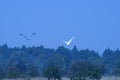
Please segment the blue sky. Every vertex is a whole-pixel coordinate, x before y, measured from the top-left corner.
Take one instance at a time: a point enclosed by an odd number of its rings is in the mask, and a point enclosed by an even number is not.
[[[66,48],[67,46],[62,43],[61,40],[69,40],[71,37],[76,36],[70,47],[71,48],[75,45],[80,49],[84,49],[88,48],[96,51],[101,52],[106,48],[108,48],[115,49],[120,48],[120,36],[119,38],[120,30],[120,4],[120,0],[0,0],[0,45],[7,44],[11,47],[24,45],[28,46],[32,46],[32,45],[36,46],[43,45],[48,48],[56,48],[59,46],[64,45]],[[22,33],[26,35],[29,35],[34,32],[38,33],[33,37],[31,41],[27,41],[23,38],[17,34]]]

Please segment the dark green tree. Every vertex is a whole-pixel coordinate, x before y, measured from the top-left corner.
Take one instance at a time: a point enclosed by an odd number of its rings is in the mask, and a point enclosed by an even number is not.
[[[99,80],[100,80],[100,79],[102,75],[102,71],[99,67],[92,64],[88,62],[83,61],[79,61],[79,62],[74,63],[71,67],[69,76],[71,80],[91,80],[89,79],[96,80],[94,79]]]
[[[20,74],[16,67],[14,65],[10,65],[12,66],[9,66],[8,70],[6,72],[6,77],[9,78],[15,78],[20,77]]]
[[[113,75],[118,76],[120,76],[120,62],[119,62],[114,66],[116,66],[113,71]]]
[[[45,66],[43,73],[44,77],[47,77],[48,79],[49,80],[56,80],[56,79],[60,80],[61,78],[61,74],[59,66],[55,63],[54,62],[50,62],[47,66]]]

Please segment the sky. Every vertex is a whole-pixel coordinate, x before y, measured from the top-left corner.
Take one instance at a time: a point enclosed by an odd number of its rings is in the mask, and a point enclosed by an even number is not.
[[[42,45],[46,47],[47,48],[57,48],[57,47],[62,45],[68,48],[72,49],[75,44],[79,50],[83,49],[87,49],[94,50],[100,53],[101,53],[107,48],[115,49],[120,48],[120,36],[119,38],[120,30],[120,4],[120,0],[0,0],[0,45],[6,44],[10,47],[20,46],[24,45],[29,46],[38,46]],[[24,34],[28,36],[35,32],[36,33],[38,33],[29,41],[25,40],[23,37],[19,36],[20,33]],[[71,46],[66,46],[63,42],[62,44],[62,40],[68,40],[75,35],[77,37],[72,41]]]

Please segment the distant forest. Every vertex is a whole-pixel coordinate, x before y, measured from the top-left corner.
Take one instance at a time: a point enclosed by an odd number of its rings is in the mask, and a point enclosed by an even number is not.
[[[44,76],[44,74],[43,73],[46,67],[50,63],[54,63],[58,65],[61,71],[61,75],[64,76],[64,77],[69,75],[70,71],[69,71],[72,65],[77,62],[84,61],[101,67],[103,72],[102,75],[115,75],[119,76],[120,74],[120,50],[118,49],[114,51],[110,49],[105,49],[101,57],[98,52],[96,52],[93,50],[86,49],[84,50],[78,50],[76,46],[74,46],[72,50],[70,50],[64,47],[65,46],[60,46],[56,49],[54,49],[44,48],[44,46],[34,47],[36,46],[31,47],[27,47],[23,45],[22,47],[16,47],[12,48],[8,47],[5,43],[5,45],[0,46],[0,77],[8,77],[12,78],[13,77],[17,77],[21,75],[25,74],[29,76],[35,77],[36,76]]]

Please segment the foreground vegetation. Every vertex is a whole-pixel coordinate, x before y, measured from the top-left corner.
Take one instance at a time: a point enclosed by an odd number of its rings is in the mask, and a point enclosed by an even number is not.
[[[64,77],[67,77],[72,80],[99,80],[103,77],[101,76],[111,76],[111,75],[115,76],[119,76],[120,74],[120,50],[113,51],[109,49],[106,49],[101,57],[100,54],[92,50],[87,49],[85,50],[78,50],[75,45],[74,48],[71,50],[68,49],[62,46],[58,47],[55,51],[55,49],[44,48],[43,46],[35,47],[28,47],[22,46],[21,48],[17,47],[13,48],[10,48],[6,45],[2,45],[4,46],[0,46],[0,78],[28,78],[42,76],[46,77],[49,80],[57,80],[55,79],[61,80],[63,76]]]
[[[120,80],[120,77],[110,76],[105,76],[107,77],[102,77],[101,80]],[[38,77],[34,78],[30,78],[30,80],[48,80],[45,78],[41,77]],[[2,79],[5,80],[26,80],[28,79],[19,78],[15,79],[11,78],[13,79]],[[62,80],[71,80],[68,78],[62,78]]]

